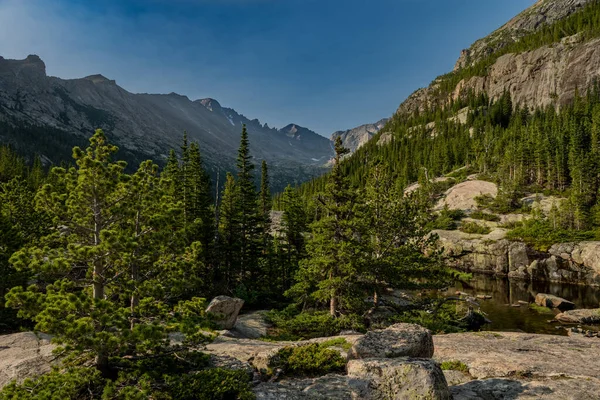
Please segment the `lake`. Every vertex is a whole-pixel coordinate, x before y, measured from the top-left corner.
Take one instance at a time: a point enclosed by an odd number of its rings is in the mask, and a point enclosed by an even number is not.
[[[595,288],[583,285],[578,285],[512,280],[484,274],[473,274],[473,279],[466,283],[458,283],[442,294],[446,296],[454,296],[457,291],[467,293],[475,297],[479,295],[488,295],[493,297],[488,300],[477,300],[487,317],[492,323],[484,326],[481,330],[500,331],[520,331],[530,333],[539,333],[561,335],[567,335],[566,330],[561,328],[561,324],[548,322],[560,311],[548,309],[545,313],[541,313],[518,301],[533,303],[537,293],[546,293],[558,296],[575,303],[578,308],[600,308],[600,288]],[[599,326],[587,328],[594,330],[600,330]],[[520,304],[519,307],[512,307],[516,304]]]

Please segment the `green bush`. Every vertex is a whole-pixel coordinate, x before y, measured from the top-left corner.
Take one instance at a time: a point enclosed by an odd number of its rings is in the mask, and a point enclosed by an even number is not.
[[[465,217],[463,210],[450,210],[447,206],[439,212],[430,225],[430,229],[450,230],[454,230],[458,227],[456,221],[458,221]]]
[[[467,331],[468,325],[461,319],[464,317],[457,312],[456,304],[450,303],[441,304],[439,307],[437,301],[427,306],[422,306],[422,308],[403,312],[390,318],[390,322],[396,323],[400,322],[421,325],[436,334],[458,333]]]
[[[508,232],[507,239],[512,240],[518,240],[529,244],[537,250],[542,251],[547,251],[554,243],[577,242],[589,240],[598,240],[598,234],[593,231],[581,231],[564,229],[559,227],[554,227],[547,219],[527,219],[514,229]]]
[[[273,367],[282,369],[285,374],[301,376],[319,376],[335,372],[343,372],[346,365],[346,360],[342,357],[338,351],[331,349],[326,344],[313,344],[296,347],[286,347],[278,351]]]
[[[275,340],[296,340],[332,336],[338,335],[340,331],[345,330],[365,331],[365,327],[361,317],[357,315],[348,315],[335,318],[331,316],[328,312],[316,312],[318,311],[297,313],[294,307],[289,307],[281,311],[271,311],[267,314],[267,318],[275,327],[268,337]]]
[[[467,365],[460,361],[456,360],[451,360],[453,361],[445,361],[440,364],[441,369],[444,370],[453,370],[468,373],[469,369]]]
[[[489,227],[473,222],[466,222],[461,225],[459,229],[463,232],[471,234],[478,234],[485,235],[491,232],[491,230]]]
[[[481,211],[476,211],[472,213],[471,213],[470,217],[474,219],[484,220],[487,221],[494,222],[498,222],[502,219],[499,216],[494,214],[488,213]]]
[[[247,372],[238,370],[212,369],[194,370],[205,365],[208,357],[201,353],[195,353],[192,357],[186,356],[180,359],[173,356],[147,359],[134,362],[125,360],[119,367],[120,371],[117,378],[113,380],[102,377],[99,371],[91,367],[68,367],[60,369],[56,367],[50,372],[34,379],[27,379],[21,384],[12,383],[0,390],[0,400],[58,400],[67,399],[78,400],[97,399],[110,400],[115,399],[132,400],[151,399],[170,400],[251,400],[255,398],[251,388],[250,377]]]

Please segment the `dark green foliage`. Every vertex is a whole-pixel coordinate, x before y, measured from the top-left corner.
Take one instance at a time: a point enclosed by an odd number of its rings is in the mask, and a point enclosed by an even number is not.
[[[163,400],[251,400],[255,398],[251,389],[250,378],[246,371],[218,369],[204,369],[189,373],[190,368],[202,368],[206,363],[206,357],[191,359],[183,353],[176,358],[172,356],[123,364],[118,379],[112,381],[102,377],[99,371],[92,368],[82,367],[70,367],[63,369],[56,368],[51,372],[35,379],[28,379],[22,384],[11,383],[0,392],[0,400],[57,400],[70,399],[74,400],[95,399],[109,400],[114,399],[132,400],[153,398]]]
[[[453,360],[449,361],[445,361],[440,364],[440,366],[442,370],[449,370],[458,371],[466,373],[470,372],[469,371],[469,369],[467,365],[460,361],[456,360]]]
[[[286,375],[299,376],[319,376],[337,372],[343,372],[346,365],[346,360],[342,357],[338,351],[329,348],[329,345],[317,344],[316,343],[295,347],[286,347],[278,351],[276,358],[277,362],[274,363],[273,368],[280,368]]]
[[[270,338],[281,340],[296,340],[332,336],[338,335],[342,330],[364,331],[365,327],[361,317],[354,315],[348,315],[335,318],[326,312],[317,311],[305,312],[299,313],[295,306],[291,306],[281,311],[272,311],[267,314],[268,318],[275,326]]]
[[[478,234],[485,235],[491,232],[491,228],[488,227],[475,222],[463,222],[459,228],[460,231],[471,234]]]
[[[493,222],[498,222],[502,219],[497,215],[481,211],[474,211],[468,216],[471,218],[476,219]]]
[[[525,221],[514,229],[508,232],[507,237],[509,239],[523,241],[531,245],[538,250],[543,251],[547,251],[549,247],[556,243],[577,242],[581,241],[598,240],[600,239],[599,235],[597,231],[580,231],[573,229],[567,229],[560,227],[556,227],[552,225],[551,221],[545,219],[534,218]]]
[[[447,206],[440,211],[429,225],[430,229],[451,230],[455,230],[457,227],[457,221],[459,221],[466,216],[462,210],[449,210]]]
[[[458,313],[456,305],[449,302],[440,304],[437,300],[429,303],[421,305],[416,305],[413,310],[405,311],[398,314],[391,318],[390,323],[395,323],[400,322],[418,324],[430,330],[435,334],[457,333],[466,331],[469,327],[465,322],[461,320],[463,316]]]

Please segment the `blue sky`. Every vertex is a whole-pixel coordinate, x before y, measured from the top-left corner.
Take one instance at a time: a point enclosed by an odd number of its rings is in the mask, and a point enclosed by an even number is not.
[[[193,99],[211,97],[247,116],[280,127],[293,122],[312,129],[324,135],[390,116],[398,106],[413,90],[426,85],[435,77],[452,69],[461,49],[468,47],[473,41],[489,33],[532,4],[535,0],[94,0],[0,0],[0,54],[6,58],[23,58],[29,54],[37,54],[46,62],[48,74],[65,78],[76,78],[100,72],[131,92],[169,93],[177,92]]]

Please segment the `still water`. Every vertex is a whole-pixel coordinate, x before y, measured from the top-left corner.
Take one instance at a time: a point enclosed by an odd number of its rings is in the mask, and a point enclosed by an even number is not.
[[[481,295],[488,295],[493,297],[487,300],[476,299],[482,310],[492,323],[484,326],[481,330],[500,331],[518,331],[530,333],[538,333],[562,335],[567,335],[566,330],[561,328],[561,324],[549,322],[560,311],[547,309],[546,313],[541,313],[520,302],[534,303],[536,293],[548,293],[564,298],[576,304],[577,308],[600,308],[600,288],[593,288],[589,286],[513,280],[482,274],[473,274],[473,279],[466,283],[458,283],[446,291],[443,295],[454,296],[457,290],[474,296]],[[600,330],[599,326],[589,328],[589,329]],[[521,305],[518,307],[511,306],[517,304]]]

